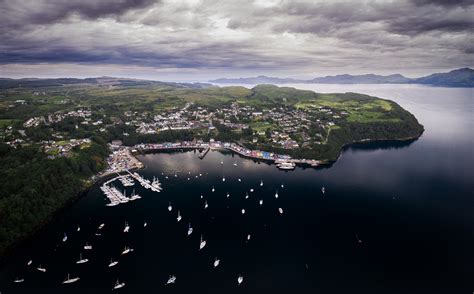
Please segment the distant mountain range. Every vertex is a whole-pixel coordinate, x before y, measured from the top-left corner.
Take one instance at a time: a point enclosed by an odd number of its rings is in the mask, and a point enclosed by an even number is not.
[[[298,83],[342,84],[382,84],[386,83],[393,84],[422,84],[435,86],[454,87],[474,87],[474,70],[469,68],[461,68],[445,73],[436,73],[428,76],[417,78],[408,78],[398,74],[387,75],[387,76],[371,74],[359,75],[353,75],[345,74],[341,75],[320,77],[307,80],[287,78],[268,77],[262,75],[255,77],[242,78],[232,79],[222,78],[208,81],[211,83],[224,84],[275,84]]]

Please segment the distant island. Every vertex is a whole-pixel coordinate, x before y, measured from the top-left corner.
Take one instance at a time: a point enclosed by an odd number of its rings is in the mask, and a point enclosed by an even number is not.
[[[222,78],[208,81],[211,83],[220,84],[276,84],[299,83],[330,84],[421,84],[434,86],[453,87],[474,87],[474,70],[469,68],[463,68],[444,73],[436,73],[428,76],[417,78],[408,78],[399,74],[385,75],[387,76],[373,74],[357,75],[352,75],[346,74],[331,76],[320,77],[307,80],[287,78],[268,77],[261,75],[256,77],[238,78]]]
[[[123,146],[152,146],[157,143],[163,146],[182,146],[183,141],[195,145],[204,142],[229,142],[222,145],[248,156],[266,158],[259,153],[282,154],[281,158],[304,159],[312,160],[316,165],[335,162],[344,146],[358,142],[378,140],[411,140],[419,137],[424,129],[413,115],[392,101],[355,93],[324,94],[271,85],[259,85],[251,89],[237,86],[219,87],[208,84],[189,84],[102,77],[83,79],[0,79],[0,185],[2,189],[0,200],[0,214],[2,218],[0,229],[0,255],[17,242],[28,237],[51,219],[57,211],[73,201],[80,193],[92,185],[109,165],[110,143],[119,141]]]

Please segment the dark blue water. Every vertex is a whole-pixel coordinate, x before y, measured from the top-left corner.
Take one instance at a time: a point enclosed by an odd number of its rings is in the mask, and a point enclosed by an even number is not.
[[[147,168],[139,172],[146,177],[159,176],[164,190],[160,193],[153,193],[135,185],[136,191],[144,197],[140,200],[115,207],[104,207],[106,202],[97,186],[30,241],[19,247],[0,267],[0,293],[103,293],[111,290],[117,278],[126,283],[121,293],[420,293],[471,293],[474,289],[474,245],[473,120],[474,102],[471,89],[451,89],[414,86],[345,86],[341,91],[362,92],[394,100],[413,113],[425,127],[426,131],[420,139],[409,144],[370,144],[347,149],[332,167],[323,169],[297,169],[291,172],[279,171],[273,166],[244,159],[230,153],[210,152],[203,161],[193,152],[140,155]],[[81,278],[79,282],[66,286],[60,284],[68,272]],[[176,285],[164,286],[170,274],[177,275]],[[126,245],[134,248],[135,252],[124,256],[119,255]],[[90,261],[82,265],[75,264],[81,252]],[[207,242],[206,247],[199,252],[199,240],[201,233]],[[101,236],[95,236],[99,223],[106,223]],[[122,233],[125,220],[132,226],[129,234]],[[120,262],[115,268],[107,268],[111,257]],[[17,285],[11,282],[17,276],[25,278],[25,282]],[[81,248],[87,241],[95,248],[89,252]],[[189,221],[195,230],[189,238],[186,234]],[[40,264],[47,268],[46,274],[34,270]],[[315,89],[321,92],[337,92],[330,85],[327,89]],[[176,217],[178,208],[184,220],[177,224]],[[212,268],[215,257],[220,258],[220,266]],[[236,283],[240,273],[245,278],[241,286]],[[68,234],[68,242],[60,242],[64,232]],[[173,206],[171,213],[166,209],[170,200]],[[34,262],[30,268],[26,264],[30,258]],[[320,193],[322,185],[327,189],[325,194]],[[262,207],[257,203],[260,199],[265,200]],[[74,231],[77,225],[81,226],[81,232]],[[285,212],[281,216],[277,208],[282,208]],[[205,199],[210,206],[204,210]],[[273,197],[278,188],[279,198]]]

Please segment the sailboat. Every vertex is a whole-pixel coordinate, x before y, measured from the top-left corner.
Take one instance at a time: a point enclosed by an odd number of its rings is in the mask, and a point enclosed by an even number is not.
[[[124,233],[128,233],[130,229],[130,225],[129,227],[128,222],[125,222],[125,226],[123,231]]]
[[[207,209],[208,207],[207,199],[205,202],[204,209]]]
[[[118,261],[114,261],[111,259],[109,264],[108,267],[112,267],[118,264]]]
[[[81,231],[80,230],[80,226],[77,226],[77,232]]]
[[[282,188],[284,188],[284,184],[282,182],[281,187]]]
[[[213,266],[214,264],[214,267],[217,267],[219,265],[220,261],[216,256]]]
[[[243,281],[243,276],[241,275],[239,275],[238,280],[237,278],[238,281],[239,286]]]
[[[221,160],[220,164],[223,165],[223,160]]]
[[[263,201],[262,198],[259,202],[260,205],[263,205]]]
[[[251,187],[250,192],[254,192],[254,189],[252,188]]]
[[[81,252],[79,260],[75,263],[80,264],[82,264],[88,262],[88,259],[87,258],[83,259],[82,257],[82,253]]]
[[[61,283],[64,284],[68,284],[76,282],[80,279],[79,277],[71,278],[70,279],[70,275],[68,272],[66,279]]]
[[[237,162],[234,162],[233,165],[236,166],[237,166]]]
[[[251,235],[249,233],[247,236],[247,241],[249,241],[251,237]]]
[[[147,222],[145,221],[143,225],[143,227],[146,227],[147,226]]]
[[[275,194],[275,198],[278,198],[279,194],[278,196],[278,189]]]
[[[129,253],[133,251],[134,250],[130,248],[126,246],[125,246],[123,251],[122,251],[121,255],[124,255]]]
[[[124,287],[125,285],[125,283],[124,282],[120,283],[118,279],[117,280],[113,288],[113,290],[119,289]]]
[[[242,179],[238,178],[238,181],[241,182],[241,180]]]
[[[67,241],[67,237],[66,233],[64,233],[64,237],[63,237],[62,241],[65,242]]]
[[[42,272],[46,272],[46,268],[45,268],[40,265],[37,267],[37,270]]]
[[[179,222],[182,218],[180,214],[180,211],[178,210],[177,222]]]
[[[172,210],[172,207],[171,202],[169,202],[168,209],[171,213]]]
[[[283,210],[284,209],[280,208],[278,209],[280,214],[283,214]]]
[[[24,282],[24,279],[22,278],[18,278],[18,277],[12,282],[16,283],[20,283]]]
[[[245,209],[242,209],[241,212],[243,214],[245,214]]]
[[[27,264],[28,266],[32,264],[32,260],[29,260]]]
[[[325,194],[325,188],[324,185],[321,189],[322,194]]]
[[[226,182],[224,181],[226,180],[224,175],[223,174],[222,182]]]
[[[260,185],[262,188],[263,184],[263,180],[261,180]]]
[[[84,249],[87,250],[92,250],[92,246],[90,244],[89,246],[87,242],[84,246]]]
[[[203,236],[201,234],[200,244],[200,246],[199,250],[203,249],[205,247],[206,243],[206,242],[207,241],[203,240]]]
[[[227,192],[226,197],[229,198],[230,196],[229,192]]]
[[[246,193],[245,198],[246,199],[250,198],[249,197],[248,193]]]
[[[214,192],[215,192],[215,189],[213,185],[211,191]]]
[[[165,285],[172,284],[174,284],[176,280],[176,277],[174,275],[170,275],[168,280],[167,281]]]
[[[188,230],[187,234],[188,236],[192,234],[193,230],[193,227],[192,229],[190,222],[188,225]]]

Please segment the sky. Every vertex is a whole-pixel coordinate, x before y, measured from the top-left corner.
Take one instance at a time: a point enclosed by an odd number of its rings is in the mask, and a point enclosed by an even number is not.
[[[127,77],[171,81],[204,81],[215,78],[264,75],[282,77],[307,78],[338,74],[386,74],[401,73],[410,78],[474,65],[474,1],[425,0],[374,1],[370,0],[333,1],[231,0],[36,0],[0,0],[0,77],[85,77],[108,76]]]

